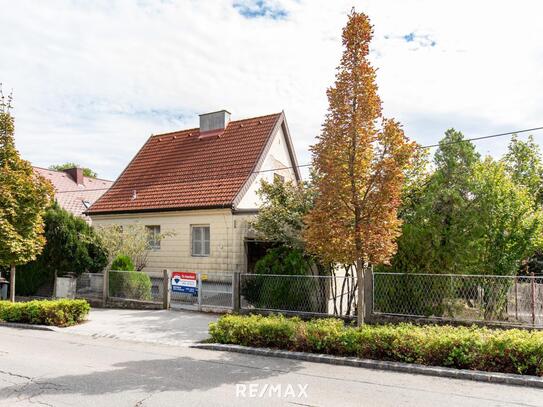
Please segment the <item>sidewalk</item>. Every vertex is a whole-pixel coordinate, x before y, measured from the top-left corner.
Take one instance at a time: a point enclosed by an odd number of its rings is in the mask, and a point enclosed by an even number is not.
[[[101,309],[93,308],[90,313],[87,321],[80,325],[66,328],[55,328],[58,332],[70,333],[88,336],[95,338],[107,338],[181,346],[187,346],[208,338],[208,324],[217,320],[217,315],[208,313],[185,311],[156,310]]]

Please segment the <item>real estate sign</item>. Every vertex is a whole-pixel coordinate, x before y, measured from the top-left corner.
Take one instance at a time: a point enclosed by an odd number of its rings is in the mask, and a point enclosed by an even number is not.
[[[172,292],[177,292],[190,294],[197,295],[197,277],[196,273],[192,272],[173,272],[172,277],[171,284]]]

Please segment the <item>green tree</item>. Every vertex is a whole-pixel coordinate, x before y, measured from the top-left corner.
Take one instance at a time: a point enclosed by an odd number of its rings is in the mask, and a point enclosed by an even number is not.
[[[508,151],[503,158],[502,161],[515,182],[527,187],[537,204],[541,204],[542,198],[543,174],[543,162],[539,146],[534,141],[533,136],[529,136],[528,141],[521,141],[515,134],[512,138],[508,147]]]
[[[49,182],[36,175],[30,163],[21,159],[15,146],[14,135],[14,120],[10,112],[11,104],[11,97],[5,97],[0,88],[0,266],[10,267],[10,298],[13,302],[15,298],[15,282],[16,266],[24,264],[35,259],[41,252],[45,243],[43,232],[44,226],[43,215],[53,196],[53,189]]]
[[[477,250],[472,273],[506,275],[515,275],[522,260],[533,253],[534,249],[541,247],[543,218],[540,206],[534,207],[530,188],[518,183],[507,171],[504,163],[495,161],[489,157],[477,165],[474,174],[472,186],[472,225],[474,241]]]
[[[33,295],[42,284],[53,281],[55,275],[62,275],[69,274],[79,275],[84,272],[101,272],[107,263],[107,257],[93,228],[82,219],[61,208],[58,204],[54,203],[44,214],[46,243],[42,252],[35,261],[30,262],[20,267],[22,271],[17,290],[20,295]]]
[[[303,221],[304,217],[313,206],[314,192],[309,183],[303,181],[298,183],[290,182],[284,182],[279,179],[275,179],[272,183],[263,180],[260,188],[257,192],[263,203],[260,207],[258,215],[251,225],[262,239],[283,244],[289,247],[303,250],[304,244],[302,234],[304,223]]]
[[[75,168],[80,168],[82,167],[78,164],[72,162],[68,162],[63,164],[52,165],[48,167],[50,170],[61,171],[68,169]],[[96,172],[89,168],[84,167],[86,168],[83,168],[83,175],[87,177],[90,177],[95,178],[98,176]]]
[[[464,141],[464,135],[453,129],[448,129],[434,157],[434,171],[430,175],[424,170],[419,170],[419,179],[411,182],[407,185],[408,191],[404,190],[403,196],[409,197],[404,200],[400,213],[403,221],[402,234],[398,241],[398,251],[392,261],[392,267],[396,272],[448,273],[452,270],[465,270],[465,265],[472,260],[471,252],[474,248],[468,244],[473,231],[471,226],[474,220],[470,217],[473,211],[471,184],[475,168],[480,159],[472,143]],[[423,161],[419,166],[426,168]]]

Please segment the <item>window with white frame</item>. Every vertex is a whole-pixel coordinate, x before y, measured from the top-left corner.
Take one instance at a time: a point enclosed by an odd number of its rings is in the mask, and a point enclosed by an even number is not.
[[[192,255],[198,257],[206,257],[210,255],[210,225],[192,225],[191,228]]]
[[[146,227],[148,234],[148,244],[149,248],[153,250],[157,250],[160,249],[161,242],[160,241],[160,225],[146,225]]]

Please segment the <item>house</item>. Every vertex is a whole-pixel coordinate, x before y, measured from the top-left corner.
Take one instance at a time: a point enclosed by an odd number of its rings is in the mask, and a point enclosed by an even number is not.
[[[230,112],[222,110],[200,115],[200,127],[196,128],[151,136],[108,191],[86,211],[95,225],[112,224],[125,225],[138,223],[147,226],[152,234],[173,233],[162,241],[151,240],[153,250],[149,255],[145,271],[152,273],[164,270],[197,271],[208,273],[221,272],[246,271],[251,248],[249,221],[258,212],[259,202],[257,194],[262,179],[270,181],[277,177],[286,180],[300,181],[296,158],[284,112],[230,122]]]
[[[55,198],[60,206],[75,215],[84,218],[89,224],[92,219],[83,213],[112,186],[113,181],[84,176],[82,168],[72,168],[61,171],[57,171],[33,166],[34,172],[43,177],[51,182],[55,191]]]

